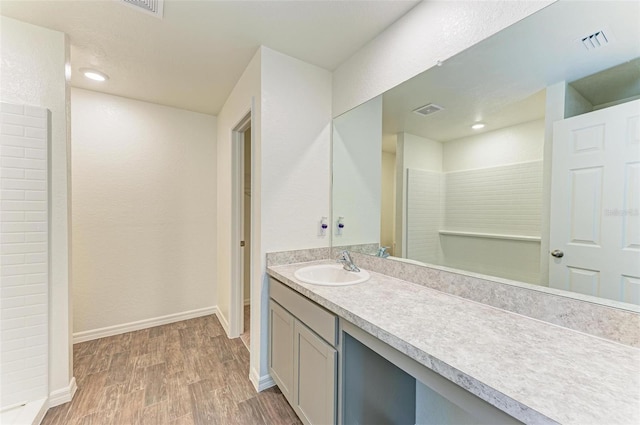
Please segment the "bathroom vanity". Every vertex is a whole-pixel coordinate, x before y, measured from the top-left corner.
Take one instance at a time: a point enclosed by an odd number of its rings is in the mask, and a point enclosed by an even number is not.
[[[638,423],[640,419],[640,350],[635,348],[513,313],[372,271],[370,280],[360,284],[336,287],[306,284],[295,278],[294,273],[301,267],[322,262],[270,266],[269,353],[269,367],[271,375],[303,421],[308,424],[405,423],[468,423],[479,424],[518,423],[539,424]]]
[[[269,326],[269,371],[283,393],[300,418],[306,423],[321,424],[334,423],[336,415],[337,373],[338,317],[275,279],[270,279]]]

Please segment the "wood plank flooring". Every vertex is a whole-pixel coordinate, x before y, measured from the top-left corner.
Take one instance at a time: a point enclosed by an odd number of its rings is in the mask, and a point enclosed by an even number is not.
[[[213,315],[86,342],[74,345],[74,373],[79,388],[72,402],[50,409],[43,421],[42,425],[136,425],[275,424],[292,425],[301,423],[277,387],[257,393],[248,379],[249,363],[249,352],[239,338],[231,340],[227,338],[217,318]]]
[[[246,305],[245,304],[243,314],[244,312],[244,330],[240,337],[241,340],[247,348],[248,350],[250,346],[250,305]]]

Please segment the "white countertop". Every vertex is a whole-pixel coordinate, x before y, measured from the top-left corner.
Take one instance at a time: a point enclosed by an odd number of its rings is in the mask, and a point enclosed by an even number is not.
[[[566,424],[640,424],[640,350],[444,293],[416,284],[372,272],[370,280],[358,285],[334,287],[305,284],[294,277],[294,271],[313,262],[268,267],[268,273],[288,286],[491,404],[527,424],[557,423]]]

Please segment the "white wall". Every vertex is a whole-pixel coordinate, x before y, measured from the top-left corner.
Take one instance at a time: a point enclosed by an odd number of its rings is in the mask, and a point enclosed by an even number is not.
[[[318,227],[321,216],[329,216],[330,188],[331,94],[331,72],[263,47],[262,67],[262,235],[265,252],[330,246],[329,236],[318,236]]]
[[[381,206],[382,152],[382,95],[336,118],[333,123],[333,207],[333,221],[332,225],[334,246],[341,246],[380,243]],[[345,228],[338,235],[336,220],[343,215]]]
[[[50,401],[53,405],[67,402],[72,394],[72,365],[71,312],[69,262],[70,243],[69,210],[70,199],[69,190],[70,151],[69,146],[70,137],[69,88],[65,69],[69,62],[69,48],[68,41],[63,33],[42,28],[4,17],[0,18],[2,68],[0,72],[0,93],[4,102],[39,106],[51,110],[50,151],[50,233],[49,322],[49,391],[53,396]]]
[[[75,88],[72,92],[73,205],[72,216],[74,250],[72,260],[74,280],[74,334],[91,333],[99,329],[207,308],[211,310],[216,303],[216,231],[215,227],[216,207],[216,117]]]
[[[318,224],[321,217],[329,215],[330,173],[331,74],[327,71],[261,46],[225,103],[218,117],[218,295],[219,316],[228,332],[231,295],[231,265],[232,181],[232,131],[251,109],[252,115],[252,173],[251,282],[251,334],[250,379],[259,388],[269,384],[267,361],[267,311],[268,299],[265,254],[272,251],[329,246],[329,238],[318,236]]]
[[[436,172],[442,172],[442,160],[443,150],[442,143],[404,132],[397,135],[396,158],[396,188],[395,235],[396,239],[395,256],[405,256],[406,252],[406,238],[407,224],[405,207],[407,204],[407,169],[413,169]]]
[[[258,256],[261,282],[253,281],[254,293],[262,303],[252,303],[251,352],[252,373],[264,377],[268,376],[267,359],[267,277],[265,273],[265,256],[267,252],[330,246],[329,236],[318,236],[319,222],[322,216],[329,216],[330,206],[331,85],[331,72],[263,47],[262,51],[261,140],[261,197],[262,201],[261,234],[261,250]],[[254,342],[260,346],[254,351]],[[254,309],[254,304],[259,306],[260,310]]]
[[[475,135],[443,143],[443,172],[478,169],[517,163],[542,160],[544,143],[544,120],[537,120],[492,131],[483,132]]]
[[[423,1],[343,63],[333,73],[333,117],[337,116],[436,65],[437,61],[443,61],[546,6],[555,0],[535,1]]]
[[[261,61],[263,48],[259,48],[229,96],[217,118],[217,284],[217,294],[218,316],[228,334],[230,314],[232,264],[231,251],[237,247],[232,246],[232,132],[246,115],[251,112],[252,173],[251,190],[251,206],[252,214],[250,255],[252,259],[251,270],[251,346],[251,368],[257,371],[253,374],[258,374],[260,341],[253,334],[259,334],[261,318],[254,313],[260,312],[260,290],[264,268],[260,241],[261,217],[261,108]]]

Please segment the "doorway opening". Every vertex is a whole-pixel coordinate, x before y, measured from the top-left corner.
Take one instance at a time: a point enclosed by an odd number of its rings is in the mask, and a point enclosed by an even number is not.
[[[232,261],[231,278],[230,305],[229,336],[233,338],[240,338],[250,351],[250,312],[251,290],[251,239],[252,217],[251,199],[252,179],[252,157],[251,112],[249,111],[238,123],[233,130],[232,135],[232,224],[231,257]]]
[[[251,299],[250,295],[251,269],[251,171],[251,126],[244,131],[243,170],[243,215],[243,236],[244,246],[242,246],[243,252],[243,262],[242,297],[243,305],[242,310],[243,312],[240,337],[247,349],[250,350],[250,305]]]

